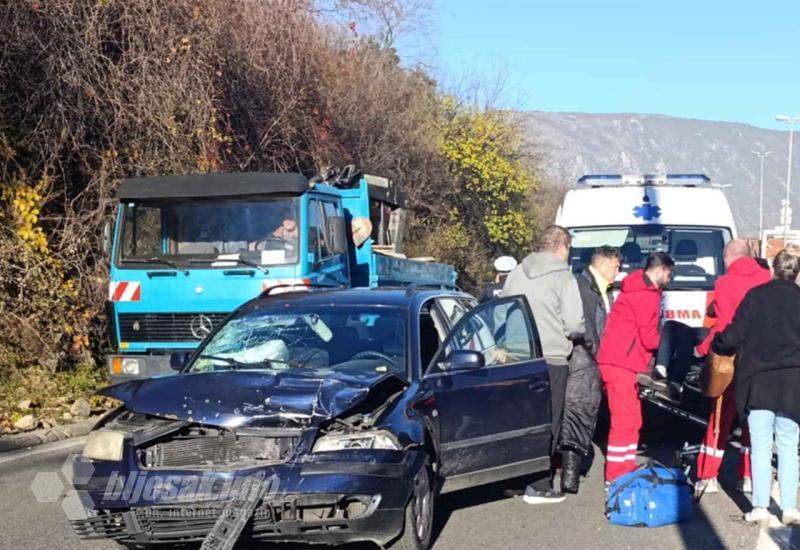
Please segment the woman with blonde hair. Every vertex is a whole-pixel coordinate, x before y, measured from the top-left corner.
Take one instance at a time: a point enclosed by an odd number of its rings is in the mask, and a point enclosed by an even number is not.
[[[800,399],[796,399],[800,392],[800,287],[795,282],[800,272],[800,257],[783,249],[773,260],[774,279],[749,291],[737,309],[733,322],[713,339],[712,350],[719,355],[736,355],[734,380],[737,410],[740,418],[747,418],[751,439],[752,477],[753,483],[752,510],[744,516],[747,522],[767,523],[769,516],[768,509],[772,477],[771,465],[773,442],[778,450],[778,476],[783,524],[789,525],[800,523],[800,514],[797,509],[798,475],[798,443],[800,439]]]

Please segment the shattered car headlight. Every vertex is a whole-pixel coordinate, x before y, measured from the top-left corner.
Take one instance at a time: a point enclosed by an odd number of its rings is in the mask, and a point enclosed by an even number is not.
[[[122,461],[124,440],[127,433],[124,432],[109,430],[99,430],[90,433],[86,442],[82,453],[84,457],[96,460],[113,461],[117,462]]]
[[[399,450],[400,447],[393,436],[387,432],[383,431],[372,431],[368,432],[345,434],[328,434],[318,439],[313,448],[313,452],[322,452],[346,450],[371,449],[388,450]]]

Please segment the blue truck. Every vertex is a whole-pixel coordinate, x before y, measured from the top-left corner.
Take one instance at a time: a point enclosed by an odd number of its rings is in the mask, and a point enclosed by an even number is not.
[[[298,173],[240,173],[158,176],[123,180],[117,192],[116,224],[104,233],[111,259],[109,290],[106,314],[114,353],[108,356],[107,363],[112,383],[168,373],[238,306],[259,295],[317,287],[367,287],[418,284],[455,287],[456,273],[453,267],[426,259],[408,260],[401,252],[405,214],[403,192],[389,179],[365,175],[351,166],[341,171],[329,171],[325,177],[308,178]]]

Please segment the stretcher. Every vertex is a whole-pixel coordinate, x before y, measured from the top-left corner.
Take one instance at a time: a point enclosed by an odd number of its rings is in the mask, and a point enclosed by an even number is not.
[[[683,406],[680,401],[674,399],[665,392],[657,390],[651,387],[644,387],[640,386],[639,395],[641,400],[650,403],[661,410],[694,423],[705,428],[708,423],[707,419],[693,412],[687,407]]]
[[[671,395],[667,388],[658,383],[647,383],[647,377],[639,379],[639,396],[642,401],[650,404],[657,409],[706,429],[708,424],[709,412],[708,408],[710,400],[702,394],[699,384],[699,371],[695,370],[689,373],[683,383],[679,395]],[[700,443],[691,443],[686,441],[680,449],[675,453],[676,463],[687,468],[696,461],[701,447]]]

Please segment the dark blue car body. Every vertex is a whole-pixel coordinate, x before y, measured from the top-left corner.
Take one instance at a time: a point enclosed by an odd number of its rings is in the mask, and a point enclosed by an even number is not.
[[[549,380],[530,311],[523,297],[510,297],[476,306],[473,297],[453,290],[407,289],[358,289],[282,294],[255,299],[232,314],[228,322],[256,308],[286,312],[294,308],[379,307],[401,311],[406,324],[405,373],[381,372],[382,368],[319,376],[300,368],[271,373],[242,371],[190,372],[206,343],[197,350],[182,373],[167,377],[129,381],[106,389],[102,393],[124,403],[94,429],[126,432],[120,462],[75,457],[74,484],[87,508],[87,518],[72,522],[78,533],[87,538],[110,538],[126,544],[177,543],[202,541],[212,528],[225,503],[212,498],[227,483],[261,470],[279,480],[278,489],[266,496],[241,534],[243,538],[270,541],[336,544],[367,539],[384,546],[408,535],[409,509],[423,491],[434,495],[548,469],[551,426]],[[350,432],[353,421],[366,433],[382,432],[393,440],[396,450],[368,448],[313,452],[321,434]],[[199,467],[185,466],[213,448],[214,456],[231,458]],[[234,460],[243,444],[264,456]],[[430,533],[423,530],[419,548],[429,545]],[[462,362],[479,354],[480,364]],[[168,456],[166,444],[181,451]],[[420,488],[420,478],[431,482]]]

